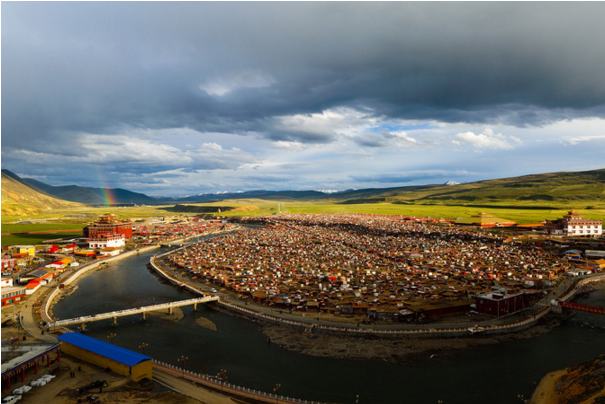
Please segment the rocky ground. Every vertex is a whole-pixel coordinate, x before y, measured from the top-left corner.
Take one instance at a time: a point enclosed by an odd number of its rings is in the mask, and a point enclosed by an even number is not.
[[[555,318],[545,319],[541,324],[522,332],[497,336],[483,336],[478,334],[464,338],[449,338],[445,339],[416,337],[402,337],[390,338],[350,336],[345,336],[323,333],[319,331],[312,333],[308,331],[302,333],[300,329],[268,324],[263,325],[263,332],[272,342],[286,349],[316,356],[342,358],[358,360],[374,359],[394,363],[411,363],[417,360],[424,360],[439,355],[454,356],[461,350],[474,346],[498,343],[505,340],[536,337],[559,325],[559,320]]]
[[[561,370],[550,373],[542,379],[538,387],[534,393],[530,402],[532,404],[605,404],[605,354],[586,362],[571,367],[565,370]]]

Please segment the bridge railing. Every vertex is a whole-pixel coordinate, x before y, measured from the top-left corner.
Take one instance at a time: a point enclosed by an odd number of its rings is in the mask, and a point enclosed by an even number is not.
[[[200,303],[204,303],[218,300],[218,297],[212,296],[206,296],[201,298],[196,298],[179,301],[147,306],[104,313],[97,314],[86,316],[81,316],[76,318],[61,320],[52,323],[53,326],[60,326],[74,324],[89,321],[97,321],[117,317],[165,309],[173,307],[178,307]]]

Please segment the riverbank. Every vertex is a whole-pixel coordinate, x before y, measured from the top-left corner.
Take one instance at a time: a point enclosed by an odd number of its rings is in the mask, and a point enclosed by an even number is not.
[[[560,325],[561,320],[557,317],[551,316],[544,318],[536,325],[524,331],[496,336],[480,336],[449,338],[413,338],[405,337],[393,338],[376,336],[372,337],[346,336],[335,334],[324,333],[319,330],[313,332],[309,331],[302,333],[298,329],[269,324],[262,324],[263,332],[271,342],[285,349],[313,356],[358,360],[379,360],[396,364],[409,364],[419,361],[431,359],[437,356],[444,357],[455,357],[463,350],[478,346],[495,344],[514,339],[534,338],[546,333]]]

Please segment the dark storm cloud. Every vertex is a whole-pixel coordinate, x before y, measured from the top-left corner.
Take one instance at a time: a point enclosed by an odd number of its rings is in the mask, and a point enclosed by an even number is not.
[[[514,105],[516,110],[534,107],[580,110],[605,104],[605,53],[601,52],[605,29],[601,20],[605,7],[602,3],[301,3],[117,3],[5,3],[2,12],[3,93],[3,124],[12,133],[17,132],[34,137],[43,132],[69,130],[99,132],[121,124],[150,127],[167,127],[184,122],[197,129],[239,128],[242,121],[254,126],[262,118],[285,114],[317,112],[333,106],[360,102],[383,107],[395,116],[475,120],[494,119],[489,108],[498,105]],[[244,71],[258,71],[271,79],[269,86],[235,88],[226,95],[213,97],[199,88],[204,82],[220,79],[225,80]],[[300,133],[282,134],[275,132],[270,137],[315,142],[326,139]],[[524,122],[537,117],[519,115],[512,118]]]
[[[537,125],[579,117],[604,116],[605,96],[605,51],[604,3],[575,3],[432,3],[339,3],[92,2],[8,2],[2,4],[2,156],[5,167],[24,172],[44,170],[34,160],[13,157],[18,150],[76,156],[81,152],[73,139],[83,133],[120,137],[126,128],[157,129],[178,128],[256,136],[275,141],[326,144],[338,138],[334,132],[279,125],[283,116],[318,114],[331,108],[348,107],[381,118],[494,124]],[[116,161],[118,169],[137,174],[175,167],[171,164],[156,166],[134,164]],[[360,146],[385,148],[394,139],[376,135],[355,140]],[[185,170],[215,167],[219,160],[191,163]]]

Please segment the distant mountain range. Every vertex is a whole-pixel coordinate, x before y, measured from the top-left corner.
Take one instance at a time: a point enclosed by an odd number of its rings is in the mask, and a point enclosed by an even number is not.
[[[31,179],[21,178],[12,172],[2,169],[2,195],[16,194],[4,184],[19,184],[46,197],[87,204],[106,204],[105,194],[111,193],[115,204],[144,204],[151,205],[181,203],[211,202],[238,199],[257,199],[287,201],[319,201],[346,204],[381,203],[443,205],[486,206],[543,207],[541,208],[582,207],[605,208],[605,169],[580,172],[565,172],[540,174],[459,184],[452,181],[442,184],[385,188],[378,188],[333,192],[289,190],[279,191],[255,190],[251,191],[203,194],[177,198],[150,197],[144,194],[121,189],[109,189],[82,187],[76,185],[64,186],[53,186]]]

